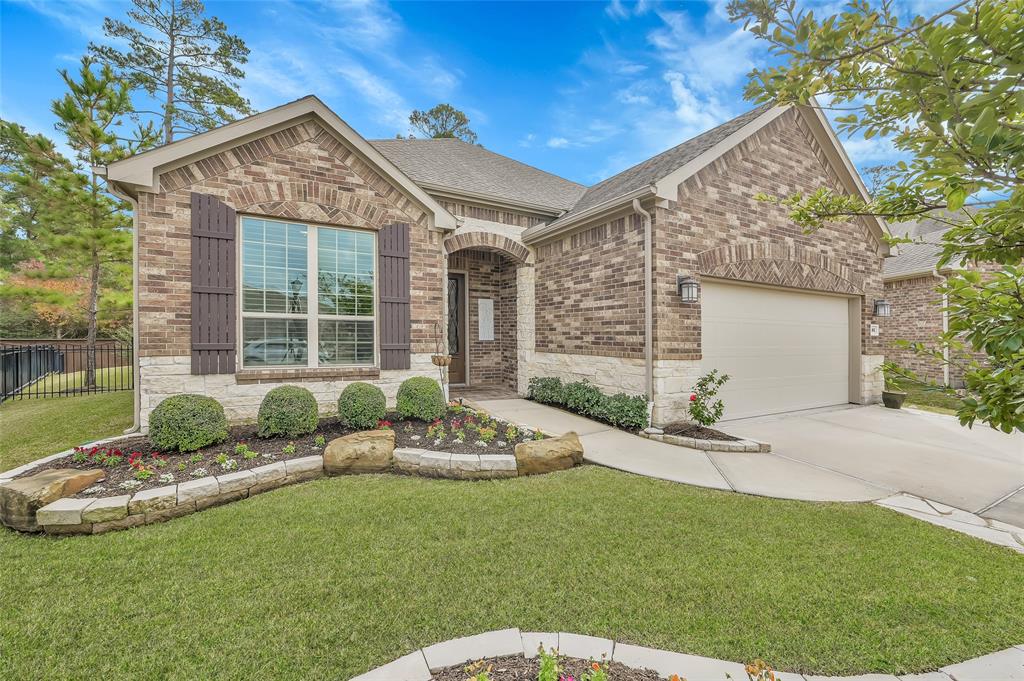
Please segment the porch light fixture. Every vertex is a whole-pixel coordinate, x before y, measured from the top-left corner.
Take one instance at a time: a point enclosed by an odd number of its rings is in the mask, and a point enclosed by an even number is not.
[[[697,280],[691,276],[677,275],[677,291],[680,298],[683,303],[694,303],[698,302],[699,290],[699,284]]]
[[[874,316],[879,317],[891,317],[891,305],[887,300],[882,299],[874,301]]]

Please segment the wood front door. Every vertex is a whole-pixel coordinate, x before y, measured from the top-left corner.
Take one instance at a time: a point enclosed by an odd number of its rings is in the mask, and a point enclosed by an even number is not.
[[[452,358],[449,368],[449,383],[453,385],[462,385],[467,384],[466,362],[468,341],[467,326],[467,321],[465,317],[466,303],[466,276],[461,273],[449,273],[447,287],[448,319],[448,351]]]

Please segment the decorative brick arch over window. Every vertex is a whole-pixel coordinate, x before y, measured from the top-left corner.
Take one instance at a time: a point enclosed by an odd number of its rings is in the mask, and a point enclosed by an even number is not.
[[[857,295],[863,295],[863,277],[828,256],[804,246],[774,242],[757,242],[753,243],[731,244],[706,251],[698,254],[698,265],[700,273],[707,276],[802,289]]]
[[[326,224],[334,224],[375,229],[379,229],[387,216],[376,206],[361,199],[352,192],[342,191],[333,186],[312,181],[308,182],[266,182],[247,185],[230,190],[227,200],[237,211]]]
[[[466,232],[459,232],[447,238],[444,243],[446,253],[451,254],[459,250],[468,249],[498,251],[520,264],[533,264],[533,257],[529,249],[523,244],[496,233],[481,231],[470,231]]]

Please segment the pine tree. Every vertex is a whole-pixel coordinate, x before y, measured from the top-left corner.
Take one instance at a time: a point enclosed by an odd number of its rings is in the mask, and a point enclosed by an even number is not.
[[[233,121],[236,114],[247,115],[252,112],[249,102],[238,93],[238,82],[245,77],[240,65],[246,63],[249,51],[242,39],[228,32],[225,23],[217,18],[204,16],[205,8],[201,0],[132,0],[134,7],[127,12],[130,22],[109,18],[104,19],[104,34],[113,41],[127,44],[127,51],[112,45],[89,44],[89,51],[103,63],[111,65],[133,90],[141,89],[155,102],[156,110],[139,109],[136,113],[154,115],[159,121],[162,144],[170,143],[180,134],[193,134]]]
[[[469,128],[469,118],[461,111],[446,103],[442,103],[426,111],[415,110],[410,114],[409,121],[412,126],[428,138],[456,138],[471,144],[475,144],[477,140],[477,134]]]

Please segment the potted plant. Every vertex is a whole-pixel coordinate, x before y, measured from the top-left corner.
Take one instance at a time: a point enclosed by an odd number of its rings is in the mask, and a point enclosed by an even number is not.
[[[882,396],[883,405],[888,408],[893,409],[901,409],[907,394],[904,390],[900,381],[902,377],[895,366],[887,363],[882,365],[882,370],[884,381],[884,386]]]

